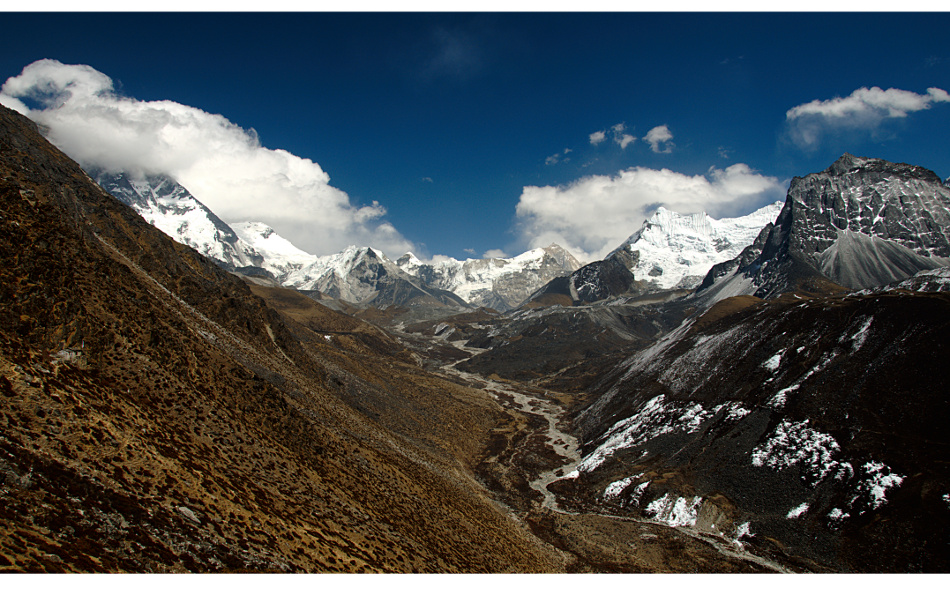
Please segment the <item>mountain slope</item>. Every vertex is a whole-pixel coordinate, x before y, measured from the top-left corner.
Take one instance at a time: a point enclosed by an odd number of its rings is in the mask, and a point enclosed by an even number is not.
[[[248,245],[261,255],[264,261],[258,265],[271,273],[275,278],[280,279],[314,262],[317,257],[299,249],[266,224],[258,222],[240,222],[232,225],[234,232]]]
[[[459,311],[469,307],[461,298],[450,292],[430,287],[422,281],[407,274],[381,252],[368,247],[351,246],[341,253],[317,258],[311,263],[291,273],[282,279],[283,284],[304,291],[317,291],[330,297],[362,306],[419,305],[448,306]]]
[[[950,354],[950,295],[905,291],[805,300],[789,298],[767,302],[751,296],[729,298],[615,367],[594,391],[599,397],[581,412],[574,423],[584,445],[584,457],[572,479],[555,484],[562,495],[578,506],[595,501],[605,510],[677,524],[742,542],[775,559],[796,560],[818,570],[871,572],[947,572],[950,548],[943,537],[950,528],[950,445],[946,440],[950,378],[941,371]]]
[[[861,289],[884,285],[907,278],[922,270],[950,265],[950,190],[933,172],[919,167],[854,156],[846,154],[825,171],[792,180],[784,208],[758,250],[749,252],[712,270],[699,287],[708,294],[723,297],[745,293],[766,297],[830,283],[852,289]]]
[[[398,344],[363,326],[344,327],[340,317],[312,302],[294,318],[269,308],[247,285],[190,248],[173,241],[95,185],[78,166],[44,140],[28,120],[4,108],[0,112],[0,294],[5,315],[0,320],[0,479],[0,567],[10,571],[322,571],[485,572],[559,570],[562,564],[487,498],[468,470],[504,412],[484,394],[420,372]]]
[[[95,171],[89,173],[101,187],[124,203],[130,206],[147,221],[180,243],[193,247],[201,253],[221,263],[228,269],[261,266],[264,259],[254,248],[242,240],[233,229],[219,218],[182,186],[166,175],[136,175],[124,172],[120,173]]]

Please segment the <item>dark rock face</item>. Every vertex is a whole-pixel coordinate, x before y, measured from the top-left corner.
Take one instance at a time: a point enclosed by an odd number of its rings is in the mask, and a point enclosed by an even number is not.
[[[950,191],[933,172],[919,167],[876,159],[861,158],[846,154],[825,171],[792,180],[784,208],[764,241],[757,240],[755,250],[714,268],[703,281],[700,289],[706,289],[732,275],[748,278],[755,296],[767,297],[798,289],[810,280],[825,280],[854,290],[884,285],[909,277],[919,271],[946,266],[950,261]]]
[[[639,252],[631,249],[628,245],[617,250],[605,259],[585,265],[567,276],[556,278],[535,292],[526,300],[525,304],[542,303],[554,296],[563,296],[573,305],[588,304],[623,295],[635,296],[646,292],[648,288],[654,288],[652,284],[637,281],[630,269],[636,266],[639,258]]]
[[[905,291],[805,300],[762,301],[750,296],[732,298],[616,366],[596,391],[602,395],[579,415],[575,426],[585,447],[578,479],[561,482],[561,493],[625,514],[688,524],[710,533],[740,539],[775,559],[807,561],[817,570],[872,572],[946,572],[950,567],[950,547],[945,538],[950,528],[950,448],[946,440],[950,376],[942,371],[950,355],[950,294],[913,294]]]

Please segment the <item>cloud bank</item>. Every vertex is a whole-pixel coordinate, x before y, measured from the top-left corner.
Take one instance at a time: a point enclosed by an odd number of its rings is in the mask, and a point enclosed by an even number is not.
[[[9,78],[0,91],[0,102],[47,127],[49,140],[85,167],[171,175],[226,222],[263,221],[303,250],[320,255],[338,252],[350,244],[375,246],[389,254],[400,255],[414,247],[384,218],[386,209],[375,201],[369,206],[352,205],[347,194],[329,184],[330,177],[318,164],[287,152],[262,147],[254,130],[247,130],[218,115],[171,101],[142,101],[116,95],[111,78],[87,65],[66,65],[54,60],[41,60],[28,65],[19,76]]]
[[[716,218],[744,215],[761,206],[784,198],[786,186],[776,178],[761,175],[740,162],[724,169],[711,168],[706,175],[690,176],[665,169],[658,170],[636,167],[621,171],[615,176],[591,176],[582,178],[566,186],[525,187],[516,210],[519,229],[528,248],[543,247],[553,242],[559,244],[585,262],[601,259],[627,239],[661,205],[679,213],[693,213],[703,211]]]
[[[786,114],[789,135],[794,143],[805,149],[815,148],[821,141],[823,135],[830,132],[849,131],[865,131],[873,134],[886,120],[906,118],[910,113],[928,109],[935,103],[950,102],[950,95],[944,90],[934,87],[928,88],[927,93],[922,95],[909,91],[892,88],[885,90],[875,86],[870,88],[861,87],[847,97],[838,97],[828,100],[815,100],[789,109]]]

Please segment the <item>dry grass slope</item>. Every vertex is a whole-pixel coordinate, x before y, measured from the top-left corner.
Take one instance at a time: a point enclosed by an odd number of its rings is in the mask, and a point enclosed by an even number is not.
[[[0,429],[0,571],[100,571],[515,572],[560,570],[560,561],[487,497],[468,469],[503,412],[485,394],[424,374],[400,345],[367,324],[325,310],[281,290],[251,289],[190,249],[174,243],[96,187],[77,166],[48,144],[25,119],[3,108],[0,121]]]

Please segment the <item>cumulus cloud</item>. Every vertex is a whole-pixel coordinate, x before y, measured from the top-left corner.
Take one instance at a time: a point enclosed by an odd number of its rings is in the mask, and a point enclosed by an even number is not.
[[[784,198],[785,186],[777,178],[761,175],[740,162],[724,169],[711,168],[705,175],[690,176],[665,169],[658,170],[636,167],[621,171],[615,176],[587,176],[565,186],[525,187],[516,210],[519,229],[526,244],[531,248],[557,243],[574,253],[579,259],[589,261],[600,259],[627,239],[661,205],[680,213],[692,213],[704,211],[717,218],[744,215],[760,206]]]
[[[483,254],[482,258],[499,258],[497,259],[509,258],[506,252],[502,250],[498,249],[492,249],[487,251]]]
[[[27,66],[20,75],[7,80],[0,91],[0,103],[16,108],[47,128],[50,141],[84,166],[109,170],[170,174],[225,221],[264,221],[300,248],[316,254],[334,253],[351,244],[372,245],[388,253],[401,254],[414,248],[391,224],[382,219],[387,210],[375,200],[369,207],[351,204],[347,194],[329,184],[330,176],[316,163],[283,150],[263,148],[254,129],[244,129],[222,116],[171,101],[141,101],[116,94],[111,78],[87,65],[65,65],[54,60],[41,60]]]
[[[643,139],[650,145],[651,149],[654,153],[670,153],[675,145],[672,143],[673,135],[666,124],[652,128]]]
[[[604,141],[606,137],[606,131],[602,130],[590,134],[589,136],[590,144],[595,145],[595,146]]]
[[[950,102],[950,95],[944,90],[933,87],[928,89],[926,94],[921,95],[910,91],[892,88],[885,90],[875,86],[870,88],[861,87],[846,97],[838,97],[828,100],[815,100],[789,109],[785,115],[791,140],[804,149],[818,146],[824,133],[851,130],[858,130],[874,133],[886,120],[906,118],[910,113],[928,109],[935,103]]]

